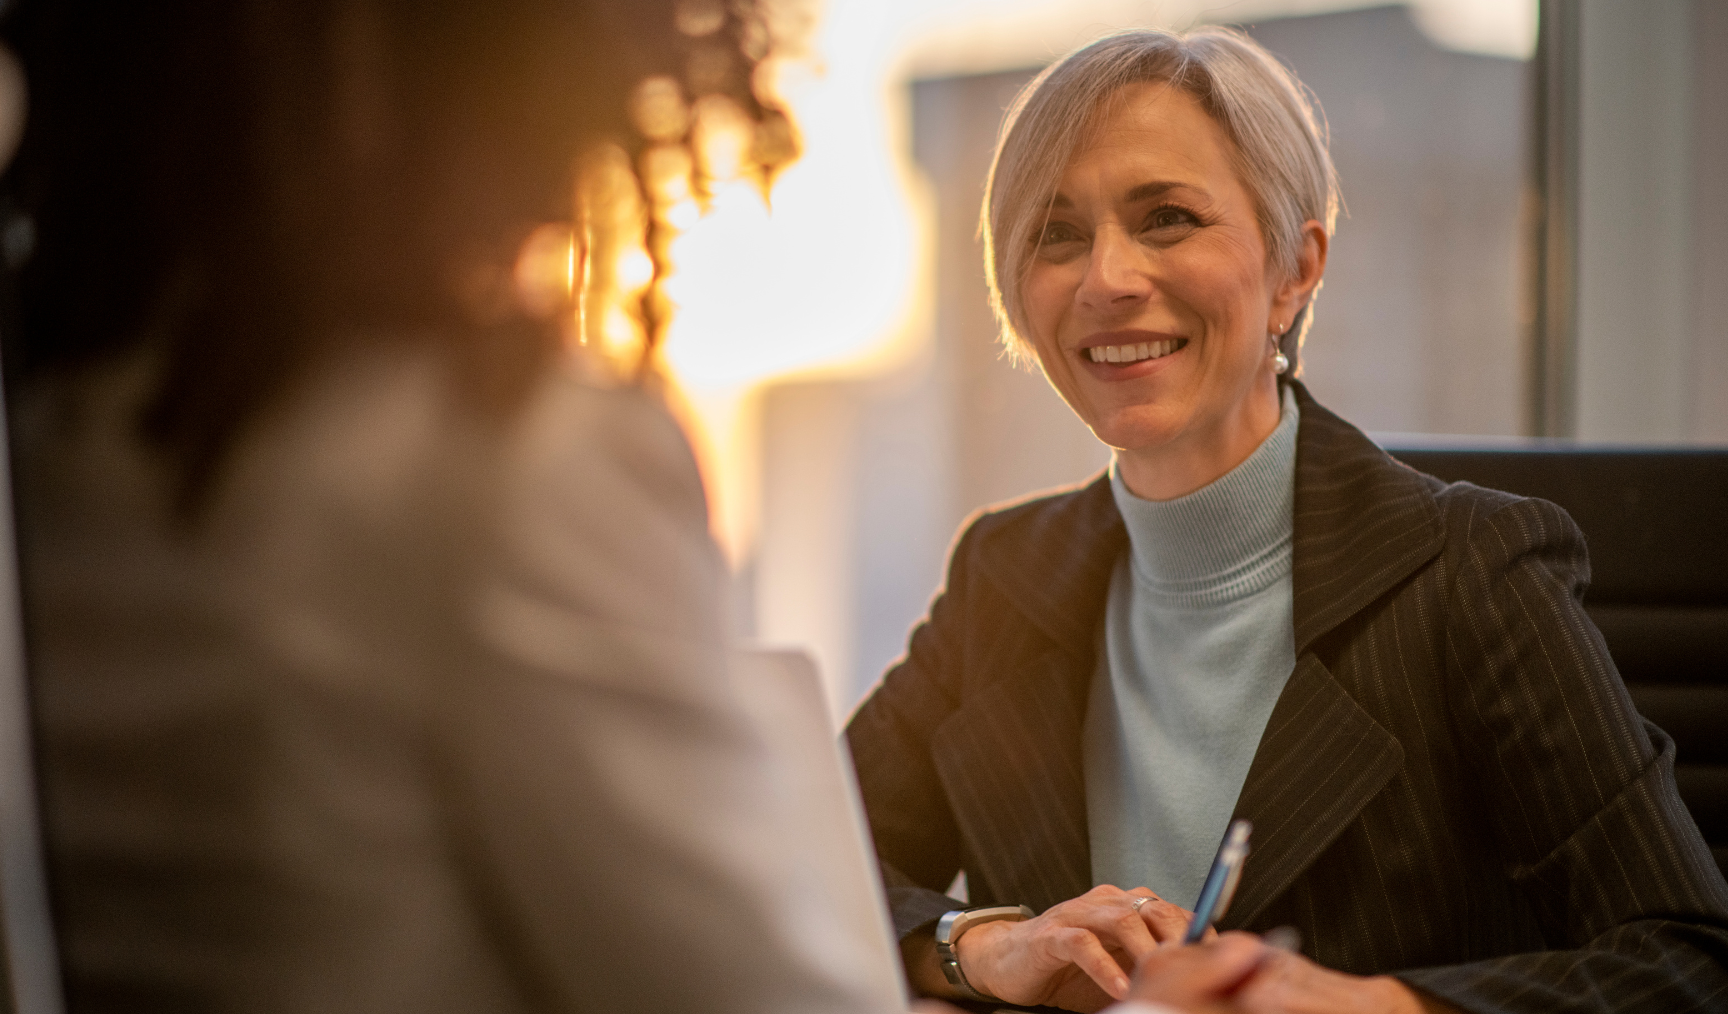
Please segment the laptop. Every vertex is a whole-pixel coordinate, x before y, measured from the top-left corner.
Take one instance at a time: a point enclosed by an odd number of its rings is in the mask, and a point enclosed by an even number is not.
[[[793,815],[795,868],[786,873],[797,882],[796,895],[809,902],[815,955],[834,975],[875,999],[880,1010],[906,1010],[909,1003],[874,852],[848,752],[832,723],[825,687],[809,654],[795,649],[741,648],[734,670],[736,690],[772,758],[776,791]],[[789,914],[797,929],[799,912]]]

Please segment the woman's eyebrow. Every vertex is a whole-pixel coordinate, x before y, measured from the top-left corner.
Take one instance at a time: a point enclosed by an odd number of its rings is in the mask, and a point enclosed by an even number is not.
[[[1204,194],[1203,190],[1191,183],[1176,181],[1153,181],[1134,186],[1125,193],[1125,200],[1129,203],[1135,203],[1160,197],[1172,190],[1183,189],[1196,190]],[[1051,198],[1051,208],[1056,209],[1068,210],[1074,208],[1070,198],[1059,192]]]
[[[1160,197],[1172,190],[1179,189],[1196,189],[1192,184],[1176,181],[1154,181],[1137,185],[1129,190],[1125,196],[1127,202],[1134,203]]]

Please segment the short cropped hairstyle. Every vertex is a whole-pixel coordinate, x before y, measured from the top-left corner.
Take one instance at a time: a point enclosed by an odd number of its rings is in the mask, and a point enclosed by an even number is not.
[[[1051,65],[1022,90],[1005,118],[985,192],[982,220],[986,275],[1003,342],[1015,359],[1031,359],[1021,287],[1062,175],[1072,155],[1107,114],[1124,86],[1161,81],[1194,97],[1230,138],[1237,175],[1254,202],[1270,265],[1294,274],[1302,244],[1302,224],[1317,219],[1331,235],[1341,200],[1323,115],[1298,79],[1268,51],[1239,31],[1214,26],[1182,33],[1154,29],[1124,30],[1082,47]],[[1280,341],[1294,368],[1311,315],[1306,307]]]

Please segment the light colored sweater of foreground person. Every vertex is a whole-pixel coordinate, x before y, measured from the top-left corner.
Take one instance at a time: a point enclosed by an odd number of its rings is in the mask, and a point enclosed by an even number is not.
[[[585,380],[577,363],[546,371],[524,403],[501,420],[469,409],[437,356],[358,342],[369,351],[334,358],[245,431],[217,485],[192,518],[176,514],[173,488],[135,435],[140,400],[153,388],[142,361],[31,396],[20,415],[23,556],[52,881],[71,1010],[305,1012],[701,1011],[868,1014],[904,1008],[891,979],[871,973],[865,944],[808,883],[821,870],[799,851],[802,818],[777,800],[765,752],[731,689],[721,603],[724,567],[710,538],[699,474],[680,430],[651,394]]]

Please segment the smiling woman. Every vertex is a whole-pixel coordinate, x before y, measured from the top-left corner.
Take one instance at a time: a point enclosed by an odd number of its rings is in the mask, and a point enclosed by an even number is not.
[[[1554,505],[1424,476],[1397,463],[1310,396],[1293,372],[1327,260],[1339,195],[1320,119],[1291,73],[1244,35],[1208,30],[1122,32],[1072,53],[1034,80],[1009,113],[985,197],[986,266],[1005,343],[1037,364],[1060,396],[1115,454],[1111,470],[1085,487],[983,513],[955,543],[947,585],[898,664],[860,708],[847,730],[910,977],[926,993],[1094,1010],[1130,992],[1128,972],[1182,934],[1220,836],[1235,819],[1256,827],[1255,845],[1223,929],[1298,928],[1304,953],[1270,958],[1197,1001],[1252,1011],[1680,1011],[1713,1009],[1728,992],[1728,889],[1673,788],[1673,743],[1638,716],[1580,600],[1590,572],[1580,533]],[[963,870],[976,917],[939,892]]]
[[[1118,450],[1117,461],[1129,489],[1150,500],[1168,500],[1202,487],[1246,458],[1271,433],[1279,418],[1277,338],[1305,308],[1324,271],[1328,228],[1313,219],[1302,224],[1294,274],[1270,259],[1257,221],[1256,202],[1234,172],[1236,147],[1191,95],[1161,82],[1126,86],[1067,165],[1018,288],[1036,358],[1054,387],[1101,441]]]

